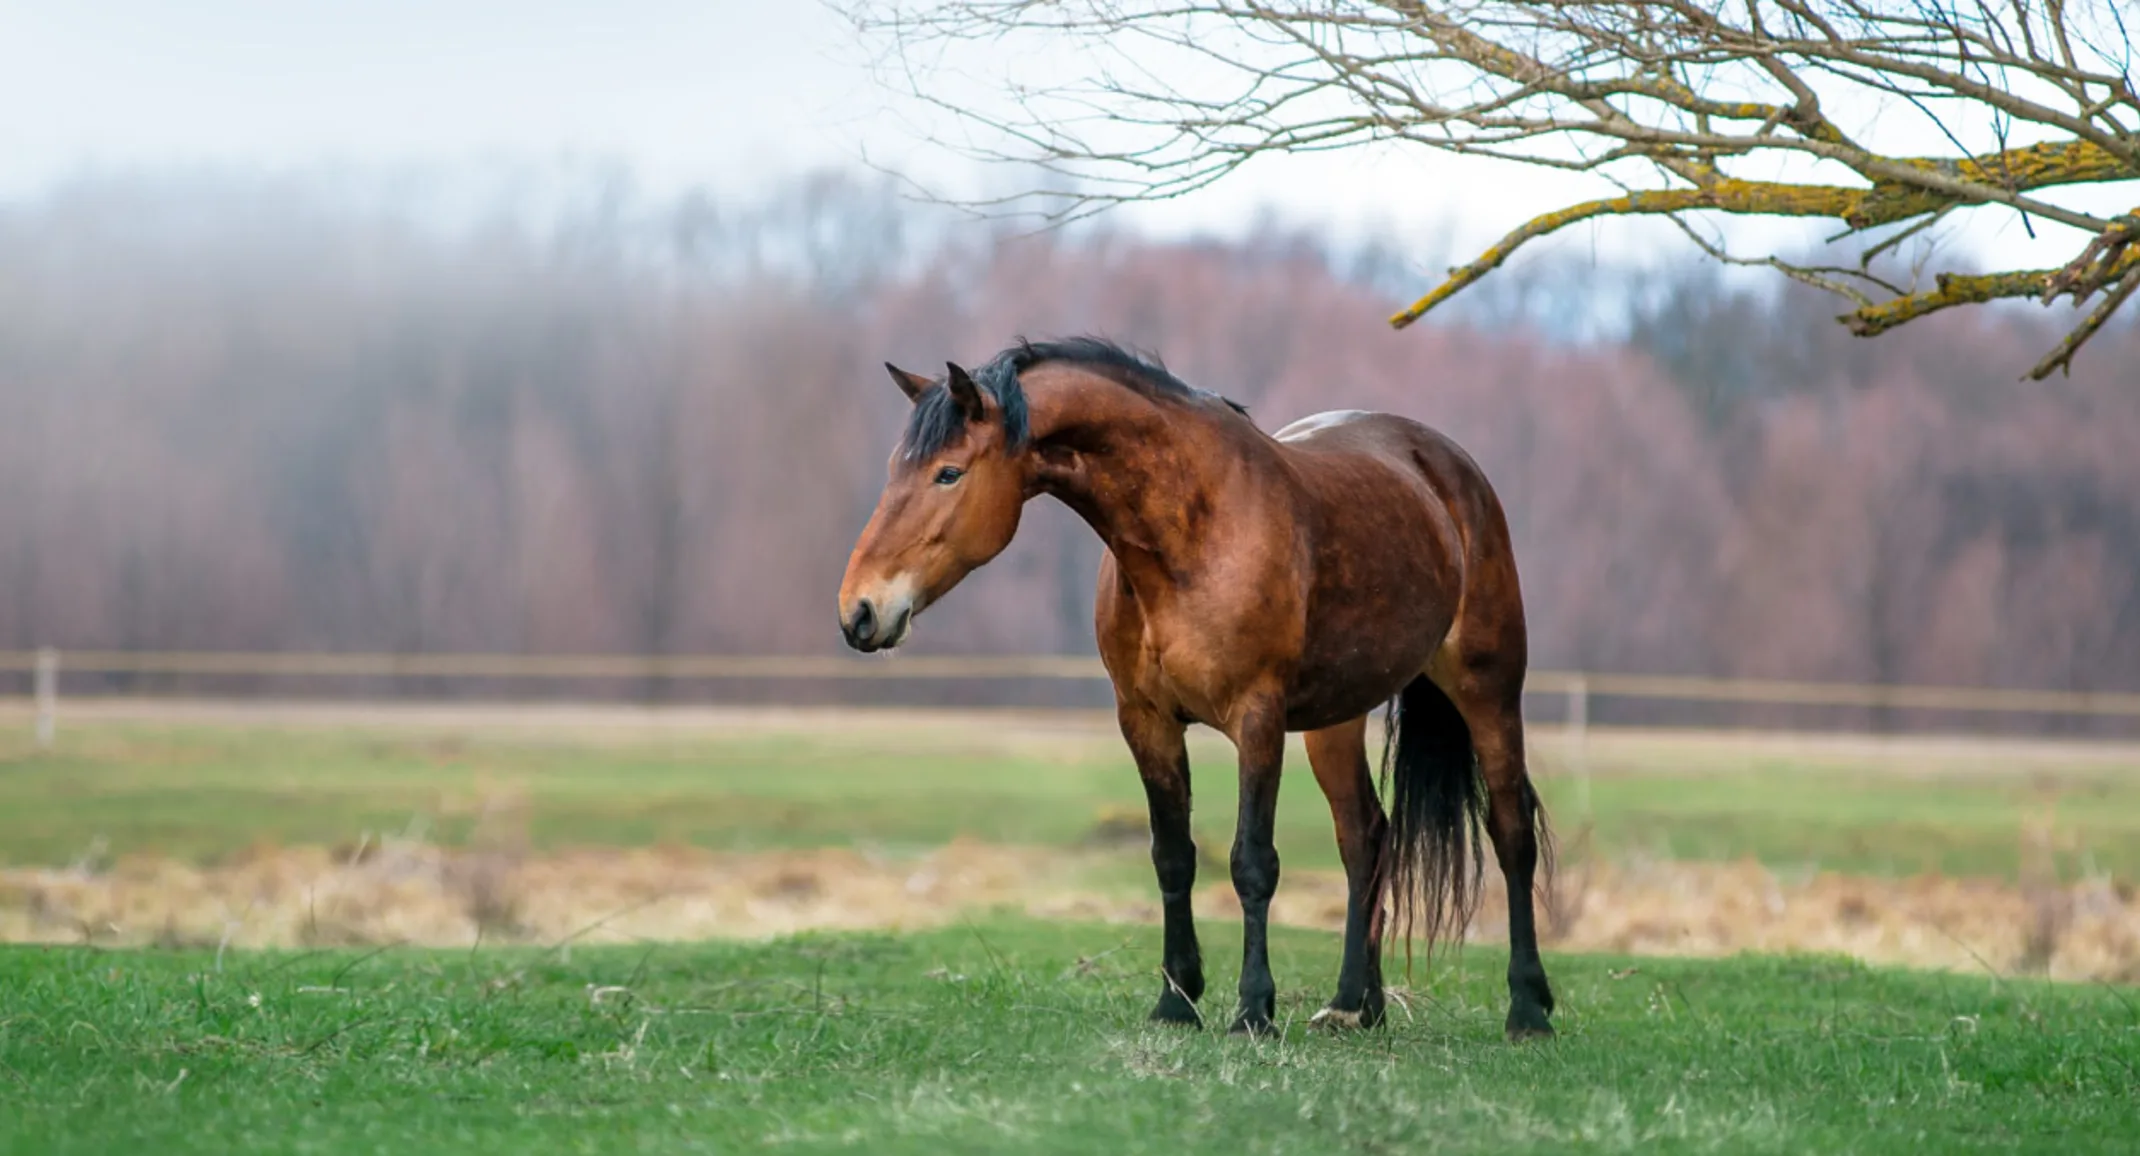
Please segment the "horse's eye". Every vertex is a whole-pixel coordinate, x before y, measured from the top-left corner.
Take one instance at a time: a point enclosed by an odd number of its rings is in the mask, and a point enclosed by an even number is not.
[[[941,486],[948,486],[954,484],[964,475],[964,471],[958,467],[944,466],[935,476],[935,483]]]

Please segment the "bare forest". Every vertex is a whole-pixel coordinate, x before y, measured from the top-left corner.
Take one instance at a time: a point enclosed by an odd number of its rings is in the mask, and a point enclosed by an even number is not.
[[[1096,227],[1034,236],[942,222],[868,182],[817,176],[751,206],[694,198],[653,206],[599,197],[540,219],[479,210],[444,223],[300,182],[193,176],[88,180],[0,211],[0,648],[837,654],[833,596],[849,546],[873,503],[905,404],[879,366],[981,361],[1015,337],[1097,332],[1158,352],[1183,378],[1243,400],[1266,430],[1323,408],[1398,410],[1450,431],[1486,466],[1512,516],[1530,609],[1534,666],[1597,670],[2059,688],[2140,689],[2140,329],[2114,323],[2067,378],[2015,380],[2066,319],[2031,310],[1942,314],[1870,343],[1834,325],[1832,303],[1809,289],[1740,288],[1696,261],[1621,272],[1562,254],[1529,261],[1497,293],[1401,333],[1383,319],[1423,262],[1386,244],[1336,244],[1274,226],[1243,242],[1163,243]],[[1063,510],[1037,502],[1016,545],[922,623],[923,652],[1088,652],[1096,541]]]

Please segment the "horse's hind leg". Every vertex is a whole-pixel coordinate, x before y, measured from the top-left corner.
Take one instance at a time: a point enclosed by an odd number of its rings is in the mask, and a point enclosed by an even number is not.
[[[1520,708],[1520,692],[1482,688],[1476,683],[1452,697],[1469,726],[1480,773],[1488,790],[1487,826],[1506,885],[1511,955],[1508,975],[1511,1003],[1505,1028],[1511,1040],[1553,1035],[1549,1020],[1554,1001],[1539,954],[1533,894],[1544,814],[1526,770],[1523,723]]]
[[[1191,901],[1197,867],[1196,850],[1190,833],[1191,791],[1183,723],[1163,714],[1123,704],[1117,708],[1120,728],[1135,760],[1147,794],[1152,835],[1151,854],[1162,898],[1164,916],[1163,987],[1151,1020],[1200,1026],[1201,1018],[1195,1006],[1205,987]]]
[[[1365,750],[1365,716],[1334,727],[1308,733],[1304,741],[1313,772],[1330,806],[1349,887],[1342,960],[1336,995],[1311,1021],[1311,1026],[1340,1027],[1373,1027],[1382,1021],[1385,1008],[1375,914],[1380,895],[1377,875],[1387,821],[1375,791]]]

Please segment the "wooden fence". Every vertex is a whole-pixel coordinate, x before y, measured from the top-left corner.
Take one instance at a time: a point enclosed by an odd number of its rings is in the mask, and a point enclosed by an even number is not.
[[[71,651],[46,648],[34,651],[0,651],[0,671],[32,673],[36,740],[49,747],[57,734],[63,674],[289,677],[477,678],[513,680],[742,680],[765,681],[909,680],[1105,680],[1105,672],[1096,658],[1068,656],[903,656],[880,658],[796,656],[698,656]],[[1535,670],[1526,684],[1531,693],[1566,696],[1566,722],[1578,745],[1589,722],[1593,697],[1793,706],[1822,706],[1988,713],[2140,718],[2140,693],[1832,683]]]

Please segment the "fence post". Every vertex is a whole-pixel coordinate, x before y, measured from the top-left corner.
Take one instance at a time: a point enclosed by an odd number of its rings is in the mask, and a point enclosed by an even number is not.
[[[56,737],[58,694],[59,654],[55,648],[41,646],[36,655],[34,681],[36,746],[43,751],[53,748]]]
[[[1567,731],[1570,764],[1576,779],[1579,812],[1587,818],[1591,810],[1590,787],[1587,746],[1587,733],[1589,709],[1589,694],[1586,675],[1578,673],[1572,676],[1568,684]]]

